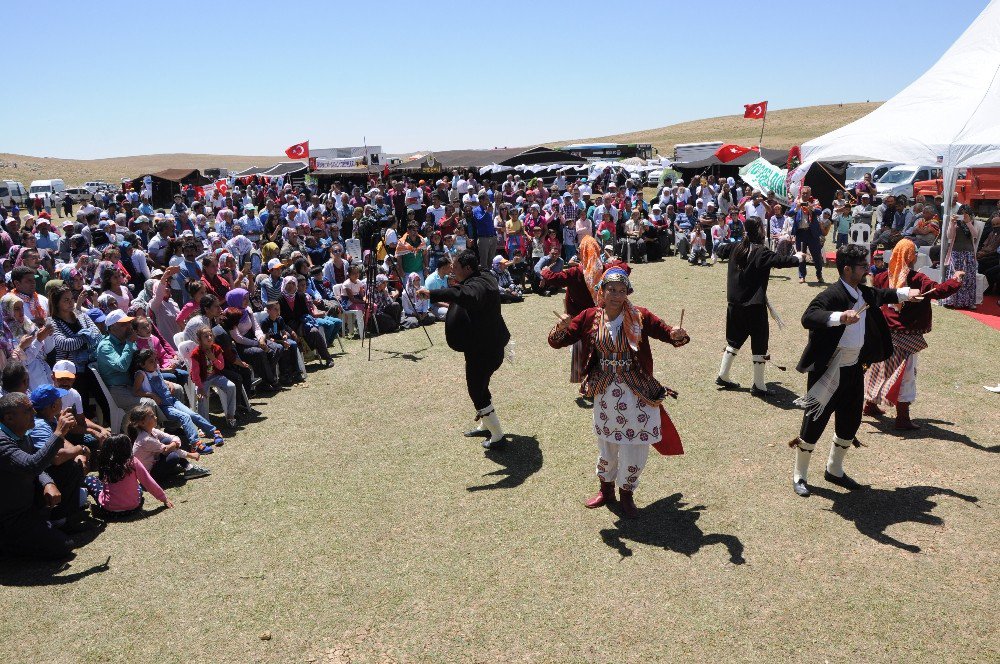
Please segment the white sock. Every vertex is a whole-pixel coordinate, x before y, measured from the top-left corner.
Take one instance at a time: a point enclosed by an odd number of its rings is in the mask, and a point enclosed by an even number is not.
[[[835,435],[833,438],[833,442],[827,464],[827,471],[831,474],[837,477],[844,477],[843,462],[847,452],[852,445],[852,441],[841,439]]]
[[[766,390],[765,372],[766,360],[767,355],[753,355],[753,376],[754,386],[761,390]]]
[[[719,377],[725,381],[730,381],[730,374],[732,366],[737,354],[737,350],[728,345],[727,345],[723,355],[722,361],[719,374]]]
[[[485,426],[490,432],[491,436],[489,442],[494,443],[500,441],[503,437],[504,434],[498,417],[494,409],[490,414],[484,417]]]
[[[793,482],[797,482],[800,480],[807,482],[808,467],[812,456],[812,452],[815,448],[815,444],[810,444],[800,440],[796,450],[796,454],[793,475]]]

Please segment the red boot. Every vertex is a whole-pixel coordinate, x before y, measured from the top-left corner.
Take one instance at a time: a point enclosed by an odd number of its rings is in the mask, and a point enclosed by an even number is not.
[[[628,491],[624,489],[620,489],[620,500],[623,516],[627,519],[636,519],[639,515],[639,511],[634,502],[632,491]]]
[[[884,411],[880,409],[874,401],[866,401],[863,411],[863,415],[877,418],[881,417],[885,415]]]
[[[898,402],[896,406],[896,412],[897,412],[894,429],[903,431],[918,430],[920,427],[911,421],[909,413],[909,409],[910,403],[906,402]]]
[[[600,481],[600,492],[586,502],[585,506],[590,509],[597,508],[616,501],[614,490],[614,482],[608,482]]]

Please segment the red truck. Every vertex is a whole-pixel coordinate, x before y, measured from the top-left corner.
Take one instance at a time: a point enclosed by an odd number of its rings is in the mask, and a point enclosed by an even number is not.
[[[955,190],[956,200],[961,203],[970,207],[976,216],[989,216],[1000,205],[1000,168],[970,168],[960,171]],[[943,194],[943,179],[938,179],[914,182],[914,196],[916,200],[925,195],[932,197]]]

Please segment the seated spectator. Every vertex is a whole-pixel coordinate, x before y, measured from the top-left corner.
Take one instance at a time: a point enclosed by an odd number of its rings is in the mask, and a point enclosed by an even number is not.
[[[433,290],[448,287],[449,282],[448,278],[452,271],[452,265],[453,261],[450,256],[444,256],[438,263],[436,270],[427,277],[424,287],[429,290]],[[440,303],[432,303],[430,309],[431,313],[440,321],[445,320],[448,310],[448,302],[442,302]]]
[[[64,406],[72,411],[76,418],[77,425],[71,433],[66,436],[69,441],[87,446],[93,451],[111,434],[110,429],[100,425],[88,418],[84,410],[84,405],[81,394],[74,387],[77,377],[77,368],[71,360],[58,360],[53,366],[53,376],[55,386],[67,392],[62,398]]]
[[[236,426],[236,411],[237,401],[235,384],[222,374],[225,364],[221,347],[216,343],[212,329],[206,325],[199,328],[195,334],[197,344],[191,356],[191,378],[196,387],[199,400],[199,412],[204,419],[208,421],[208,405],[211,388],[219,389],[225,395],[226,421],[231,428]]]
[[[96,353],[98,372],[117,406],[126,412],[140,403],[153,407],[161,421],[166,417],[154,401],[148,398],[135,396],[132,389],[131,364],[137,349],[134,339],[134,332],[131,325],[133,319],[120,310],[113,310],[107,317],[105,323],[109,333],[99,342]]]
[[[53,350],[54,344],[51,335],[54,329],[54,324],[43,321],[43,326],[39,329],[31,319],[25,317],[23,302],[15,293],[8,293],[0,299],[0,311],[3,323],[1,343],[6,347],[11,349],[11,355],[22,362],[28,372],[30,389],[52,383],[51,369],[45,359],[47,354]]]
[[[398,302],[399,292],[389,289],[389,278],[382,273],[376,276],[376,285],[372,295],[372,300],[374,307],[374,332],[380,335],[395,332],[400,328],[401,323],[402,307]],[[372,325],[367,328],[372,331]]]
[[[916,222],[913,229],[913,233],[910,239],[918,246],[932,246],[936,244],[940,236],[941,230],[940,221],[933,207],[925,206],[922,213],[922,217]]]
[[[279,375],[280,385],[287,386],[305,379],[300,370],[298,363],[298,349],[295,332],[286,325],[280,314],[280,306],[278,302],[268,302],[265,307],[266,317],[261,324],[261,328],[265,335],[270,348],[278,345],[282,346],[278,353]]]
[[[97,476],[88,475],[85,480],[88,491],[97,503],[101,515],[108,518],[121,519],[131,516],[141,511],[144,501],[143,492],[148,491],[168,508],[174,506],[158,483],[154,480],[144,465],[136,462],[133,456],[133,444],[131,438],[123,433],[110,436],[97,455]]]
[[[118,267],[107,262],[101,270],[100,277],[100,294],[110,293],[115,299],[116,303],[115,308],[127,311],[131,302],[131,295],[123,282],[122,274]]]
[[[309,288],[309,279],[307,275],[301,274],[296,274],[297,292],[305,297],[308,314],[312,319],[312,323],[319,327],[324,334],[325,343],[328,348],[337,337],[341,335],[343,328],[343,322],[340,318],[333,316],[318,297],[314,297]],[[339,309],[339,303],[335,306]],[[319,305],[324,306],[322,310]]]
[[[220,432],[210,421],[191,409],[173,394],[181,392],[179,386],[166,381],[156,366],[155,353],[150,349],[144,349],[137,352],[133,363],[134,369],[132,383],[133,393],[140,398],[148,398],[157,404],[165,415],[167,421],[179,426],[184,434],[183,442],[185,449],[209,454],[213,451],[212,446],[220,446],[225,444]],[[198,434],[199,428],[212,442],[206,445],[201,442]]]
[[[533,277],[533,291],[540,295],[545,296],[558,292],[558,288],[550,288],[546,286],[541,271],[547,268],[553,272],[561,272],[564,266],[564,263],[560,255],[560,251],[558,247],[553,247],[549,254],[544,256],[536,263],[532,273]]]
[[[407,329],[411,329],[420,325],[429,325],[436,322],[436,317],[430,312],[432,305],[426,298],[419,297],[418,293],[422,287],[420,274],[412,271],[406,278],[405,286],[400,298],[400,303],[402,307],[402,326]]]
[[[334,362],[328,351],[325,336],[310,315],[304,292],[298,292],[298,282],[296,277],[290,275],[283,278],[279,303],[281,311],[281,316],[286,324],[295,331],[297,336],[305,341],[317,354],[327,367],[333,366]]]
[[[88,518],[79,498],[91,449],[81,444],[75,444],[69,440],[67,431],[62,446],[55,455],[46,471],[60,493],[66,497],[50,512],[50,520],[65,523],[59,527],[70,534],[84,531],[102,524]],[[62,397],[68,395],[66,391],[50,384],[33,389],[29,397],[35,412],[34,425],[28,434],[35,451],[43,449],[53,435],[64,407]]]
[[[240,357],[251,365],[256,375],[261,378],[260,389],[272,391],[278,387],[278,354],[282,348],[280,344],[269,342],[249,307],[250,303],[249,292],[243,289],[232,289],[226,296],[227,310],[240,311],[240,317],[228,332],[235,343],[235,348]]]
[[[132,440],[132,453],[135,460],[143,465],[155,481],[162,483],[179,476],[186,480],[208,476],[212,473],[206,468],[189,463],[200,459],[200,454],[195,451],[187,451],[183,449],[181,439],[156,428],[157,421],[155,411],[140,405],[128,412],[126,428],[127,434]]]
[[[500,294],[500,299],[501,303],[505,303],[522,302],[524,299],[522,291],[514,284],[511,273],[507,267],[513,262],[520,262],[520,257],[515,257],[515,261],[510,261],[499,255],[493,258],[491,272],[496,279]]]
[[[28,396],[20,392],[8,392],[0,398],[0,473],[0,550],[6,554],[39,558],[61,559],[70,555],[75,545],[72,539],[49,523],[50,513],[64,498],[46,470],[64,447],[64,436],[76,425],[72,413],[64,412],[59,416],[53,433],[40,449],[36,449],[27,434],[34,426],[35,411]]]
[[[135,336],[135,342],[138,350],[151,349],[156,357],[158,369],[163,373],[164,380],[173,382],[183,385],[188,381],[188,372],[182,368],[182,361],[173,348],[159,339],[153,332],[152,322],[146,317],[138,314],[133,318],[132,325]]]
[[[208,292],[208,288],[203,280],[186,282],[186,289],[188,296],[187,302],[181,308],[176,318],[177,325],[183,328],[193,315],[197,314],[200,310],[200,304],[202,299]],[[214,296],[217,300],[221,299],[217,296]]]

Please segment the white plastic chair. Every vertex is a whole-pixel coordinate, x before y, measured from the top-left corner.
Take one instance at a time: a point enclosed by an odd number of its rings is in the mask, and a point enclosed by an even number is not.
[[[190,374],[190,357],[196,342],[186,340],[183,332],[179,332],[173,336],[173,344],[177,350],[177,355],[180,359],[182,365]],[[197,409],[197,394],[193,381],[189,378],[183,386],[189,407],[193,409]]]
[[[113,433],[121,433],[121,428],[126,412],[117,405],[96,366],[90,366],[89,368],[94,375],[99,386],[107,401],[109,413],[110,421],[109,427]]]
[[[344,310],[344,329],[345,333],[358,333],[360,339],[364,339],[364,326],[363,312],[356,310]],[[343,284],[333,284],[332,291],[334,295],[339,301],[343,296]],[[341,342],[341,347],[343,352],[343,346]]]

